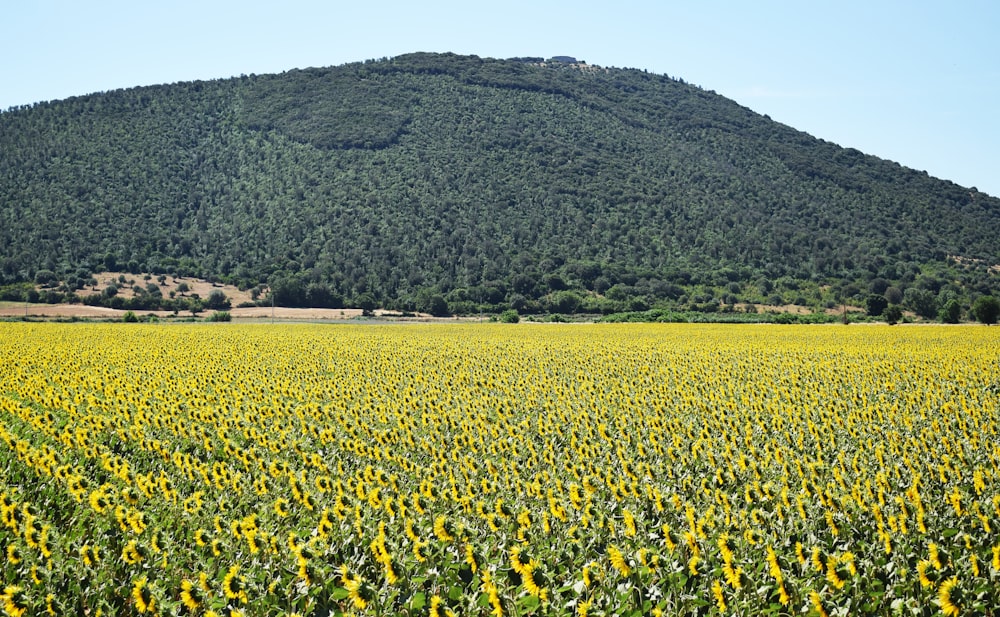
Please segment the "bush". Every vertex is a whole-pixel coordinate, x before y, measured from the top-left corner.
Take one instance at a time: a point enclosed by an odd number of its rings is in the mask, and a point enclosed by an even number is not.
[[[214,322],[229,322],[232,318],[230,313],[226,311],[216,311],[210,315],[207,319],[207,321]]]
[[[126,323],[137,323],[139,320],[137,316],[133,311],[129,310],[124,313],[122,320]]]
[[[505,323],[519,323],[520,319],[519,313],[515,309],[510,309],[502,312],[499,317],[500,322]]]

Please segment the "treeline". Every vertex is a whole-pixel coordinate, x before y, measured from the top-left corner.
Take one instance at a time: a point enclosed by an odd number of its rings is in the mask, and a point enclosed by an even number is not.
[[[710,283],[700,282],[681,272],[674,273],[672,282],[627,277],[615,284],[594,264],[573,264],[564,276],[552,275],[539,279],[530,270],[513,277],[511,288],[502,284],[456,289],[444,295],[425,288],[412,297],[381,302],[368,292],[347,299],[333,291],[328,285],[293,275],[275,277],[272,287],[259,285],[249,289],[252,300],[238,306],[270,306],[335,308],[359,308],[368,313],[379,307],[410,314],[417,312],[439,316],[462,315],[534,315],[554,319],[562,315],[585,314],[611,321],[663,321],[757,323],[818,323],[847,319],[849,305],[852,320],[873,319],[894,323],[912,319],[950,323],[977,320],[992,324],[995,298],[969,281],[948,281],[932,276],[921,276],[902,289],[881,278],[874,278],[865,289],[852,283],[821,285],[786,277],[774,282],[764,279],[740,284],[738,272],[720,271]],[[40,271],[34,284],[25,282],[0,286],[0,301],[85,304],[127,310],[152,310],[199,313],[204,310],[227,311],[233,304],[221,290],[214,290],[204,299],[193,293],[164,295],[148,273],[144,287],[121,275],[118,282],[97,292],[95,279],[83,270],[62,282],[50,271]],[[962,295],[962,290],[974,290],[971,302]],[[119,292],[130,285],[128,297]],[[189,292],[185,283],[177,291]],[[161,274],[157,279],[162,284],[166,277]]]
[[[412,55],[329,68],[121,90],[13,109],[0,114],[0,285],[34,280],[40,270],[66,281],[83,272],[122,270],[204,278],[269,291],[285,306],[379,306],[440,314],[514,309],[527,313],[582,311],[599,313],[782,300],[821,308],[899,289],[901,306],[943,305],[953,298],[967,310],[978,296],[997,292],[998,276],[989,267],[1000,262],[999,199],[801,133],[681,80],[640,71],[525,59],[506,61],[445,54]]]
[[[134,311],[166,311],[198,313],[205,310],[226,311],[233,307],[231,301],[221,290],[213,290],[205,299],[195,293],[188,294],[164,296],[155,284],[149,284],[145,287],[134,286],[130,295],[120,294],[117,285],[110,285],[99,292],[64,282],[56,286],[39,288],[29,283],[12,284],[0,286],[0,301],[51,304],[79,304]]]

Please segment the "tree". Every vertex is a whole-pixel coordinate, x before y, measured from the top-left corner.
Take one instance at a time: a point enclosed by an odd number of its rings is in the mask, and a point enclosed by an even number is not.
[[[957,300],[951,297],[943,306],[939,314],[939,318],[943,323],[954,324],[959,323],[961,312],[961,306]]]
[[[204,309],[202,301],[198,298],[189,298],[187,302],[187,310],[189,310],[192,316],[198,316],[196,315]]]
[[[216,290],[211,291],[206,301],[206,308],[217,311],[223,311],[231,308],[231,302],[221,290],[216,289]]]
[[[35,276],[35,280],[36,284],[46,287],[54,286],[58,281],[55,273],[50,270],[42,269],[43,270],[38,270]]]
[[[899,305],[894,304],[890,304],[883,312],[887,322],[890,325],[894,325],[900,321],[902,317],[902,310]]]
[[[885,310],[888,306],[888,302],[884,296],[876,293],[872,293],[866,297],[866,309],[869,316],[876,317],[882,315]]]
[[[913,311],[919,316],[926,319],[932,319],[937,316],[938,310],[937,300],[933,292],[912,287],[905,290],[904,297],[904,303],[906,307]]]
[[[299,276],[276,276],[271,283],[271,293],[274,304],[287,307],[303,307],[307,305],[306,298],[306,288]]]
[[[421,289],[418,293],[416,299],[416,307],[417,311],[429,314],[436,317],[448,316],[449,312],[447,301],[441,294],[425,289]]]
[[[368,316],[372,315],[375,309],[378,305],[374,297],[370,293],[366,292],[357,296],[354,300],[355,305],[362,310],[363,315]]]
[[[996,324],[1000,315],[1000,300],[992,296],[980,296],[973,304],[971,310],[974,317],[982,323],[987,325]]]
[[[328,285],[321,283],[310,283],[306,289],[306,301],[310,307],[321,308],[343,308],[343,298],[339,295],[333,292]]]
[[[570,314],[575,313],[581,304],[581,297],[575,293],[570,291],[562,291],[553,293],[548,297],[547,308],[548,312]]]
[[[881,295],[884,294],[890,285],[889,281],[880,277],[878,277],[871,280],[869,284],[869,291],[873,294]]]

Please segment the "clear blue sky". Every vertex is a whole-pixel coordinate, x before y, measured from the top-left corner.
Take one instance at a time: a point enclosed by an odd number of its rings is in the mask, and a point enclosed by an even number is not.
[[[600,66],[639,68],[676,77],[715,91],[773,119],[818,136],[1000,197],[1000,3],[993,0],[739,1],[560,2],[555,0],[429,1],[194,1],[10,0],[0,13],[0,108],[119,88],[338,64],[417,51],[451,52],[491,57],[570,55]]]

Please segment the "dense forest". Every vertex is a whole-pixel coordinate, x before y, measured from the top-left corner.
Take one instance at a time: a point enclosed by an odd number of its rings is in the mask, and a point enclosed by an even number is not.
[[[604,68],[566,59],[520,58],[506,60],[420,53],[335,67],[119,90],[13,108],[0,113],[0,286],[10,294],[42,279],[59,285],[62,301],[78,298],[90,273],[113,270],[196,276],[258,289],[287,306],[371,305],[439,313],[489,311],[607,312],[671,307],[709,310],[739,302],[795,303],[817,307],[870,301],[873,294],[932,318],[950,301],[966,306],[1000,288],[1000,199],[813,137],[682,80],[633,69]]]

